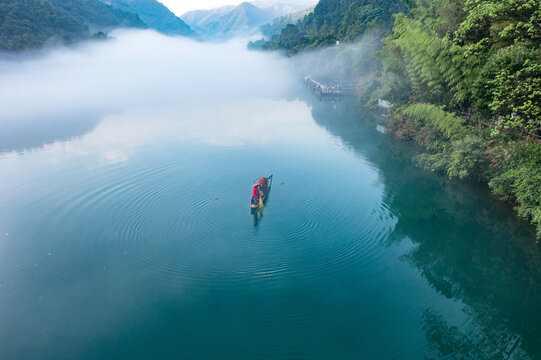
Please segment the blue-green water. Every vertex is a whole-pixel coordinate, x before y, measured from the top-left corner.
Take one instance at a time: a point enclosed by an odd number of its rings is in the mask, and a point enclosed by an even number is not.
[[[530,228],[518,220],[507,205],[491,199],[484,187],[451,181],[415,168],[410,160],[415,149],[377,132],[369,114],[344,105],[321,104],[300,90],[283,98],[263,98],[210,104],[188,115],[158,108],[117,113],[87,123],[84,116],[52,126],[42,140],[35,135],[12,137],[3,144],[0,167],[0,359],[528,359],[541,359],[541,255]],[[253,217],[249,208],[252,181],[259,176],[274,174],[274,184],[262,216]]]

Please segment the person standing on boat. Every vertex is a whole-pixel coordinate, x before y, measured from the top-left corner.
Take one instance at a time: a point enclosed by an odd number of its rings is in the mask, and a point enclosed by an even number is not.
[[[254,204],[257,204],[259,199],[260,194],[260,190],[259,183],[255,183],[253,187],[253,193],[252,200]]]

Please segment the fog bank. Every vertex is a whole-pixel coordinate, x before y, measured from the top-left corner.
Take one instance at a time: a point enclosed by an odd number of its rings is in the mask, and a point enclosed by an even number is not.
[[[72,127],[71,136],[77,136],[90,130],[102,119],[128,111],[133,114],[139,110],[152,115],[152,109],[172,108],[179,117],[197,108],[218,108],[241,99],[248,102],[252,99],[284,99],[293,89],[295,76],[289,62],[277,54],[248,51],[244,40],[239,39],[220,44],[206,44],[179,37],[167,37],[151,31],[118,31],[111,34],[115,40],[86,43],[74,48],[58,48],[38,58],[0,59],[0,144],[4,151],[10,148],[37,146],[39,142],[46,143],[59,138],[55,134]],[[147,120],[153,120],[151,115]]]
[[[356,83],[358,92],[362,89],[367,79],[375,73],[380,67],[380,61],[375,54],[381,47],[382,43],[380,39],[382,35],[376,31],[373,32],[364,34],[361,38],[354,42],[350,43],[343,43],[318,49],[305,51],[292,57],[291,60],[296,72],[304,76],[309,75],[330,80],[335,80]]]

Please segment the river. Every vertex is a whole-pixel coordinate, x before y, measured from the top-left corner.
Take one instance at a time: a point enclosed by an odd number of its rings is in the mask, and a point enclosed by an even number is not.
[[[74,56],[69,49],[40,59],[7,63],[0,75],[4,110],[0,110],[0,278],[0,359],[10,359],[541,359],[541,255],[531,227],[517,219],[509,205],[491,198],[484,186],[454,181],[417,169],[411,160],[417,149],[376,131],[374,115],[347,102],[332,104],[319,102],[303,89],[287,68],[286,61],[237,49],[242,55],[227,55],[215,72],[250,73],[229,92],[232,80],[198,72],[204,87],[195,86],[188,92],[163,94],[184,81],[193,81],[186,72],[177,75],[171,67],[167,77],[153,71],[136,77],[147,84],[140,101],[132,101],[135,91],[110,100],[117,83],[82,92],[92,100],[77,102],[67,84],[82,71],[81,59],[112,51],[118,43],[84,47]],[[248,203],[254,178],[273,173],[273,186],[264,210],[254,216]],[[129,74],[140,74],[140,66],[160,64],[135,45],[128,50],[143,58]],[[112,76],[127,65],[100,58],[99,71]],[[221,45],[194,45],[204,59]],[[52,70],[55,75],[51,94],[43,90]],[[172,41],[145,34],[169,49]],[[125,35],[129,44],[139,43],[141,35]],[[133,85],[131,76],[124,79],[123,92]],[[22,87],[30,100],[16,102],[23,94]],[[203,99],[197,92],[210,91],[211,95]],[[274,84],[289,79],[287,86]],[[237,61],[252,57],[247,64]]]

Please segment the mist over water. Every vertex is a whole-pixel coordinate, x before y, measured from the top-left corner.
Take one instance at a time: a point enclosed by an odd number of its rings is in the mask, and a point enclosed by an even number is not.
[[[81,135],[92,128],[100,120],[111,116],[122,117],[126,111],[135,114],[167,111],[169,118],[196,126],[199,120],[191,117],[194,109],[209,108],[220,114],[219,108],[224,108],[223,116],[227,116],[228,109],[235,109],[230,105],[236,101],[250,102],[265,99],[282,99],[292,92],[297,84],[291,80],[295,77],[288,62],[279,56],[246,51],[246,41],[239,39],[219,44],[206,44],[179,37],[167,37],[151,31],[119,31],[112,33],[114,40],[103,42],[89,42],[76,47],[52,50],[40,57],[14,60],[4,60],[0,62],[0,96],[2,103],[0,107],[0,138],[4,152],[39,145],[39,133],[44,134],[43,143],[56,140],[53,134],[47,137],[49,128],[58,128],[55,124],[73,126],[75,117],[79,126],[83,126],[79,118],[84,117],[88,128],[74,129],[74,135]],[[157,120],[149,116],[146,121]]]
[[[540,335],[541,257],[530,228],[516,220],[510,208],[491,199],[485,189],[425,173],[410,164],[416,149],[378,133],[371,113],[345,103],[321,103],[300,85],[299,77],[310,74],[342,79],[370,72],[371,54],[378,44],[368,37],[353,45],[334,47],[288,59],[277,54],[248,51],[244,40],[207,44],[145,31],[117,31],[111,41],[86,43],[70,48],[53,49],[40,56],[0,59],[0,359],[139,359],[172,358],[195,359],[367,359],[476,358],[541,359]],[[274,174],[272,189],[263,211],[250,212],[249,203],[254,178]]]
[[[379,67],[379,62],[375,53],[382,46],[381,37],[374,31],[365,33],[359,40],[352,43],[338,43],[337,45],[324,48],[308,50],[294,56],[290,59],[294,66],[296,71],[300,74],[317,76],[333,80],[350,81],[356,82],[361,86],[367,76]]]

